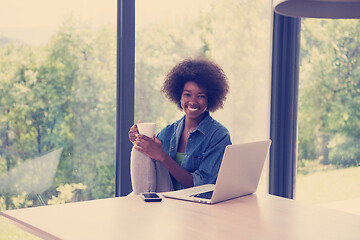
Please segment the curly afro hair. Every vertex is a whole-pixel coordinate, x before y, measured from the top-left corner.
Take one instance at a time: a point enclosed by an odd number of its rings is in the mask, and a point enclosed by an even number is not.
[[[213,112],[223,107],[227,95],[229,91],[229,87],[227,78],[223,70],[215,63],[205,58],[198,58],[194,59],[185,59],[173,67],[166,76],[162,91],[168,99],[177,104],[181,110],[181,102],[180,102],[184,86],[188,81],[194,82],[201,88],[205,90],[208,100],[208,104],[207,111]]]

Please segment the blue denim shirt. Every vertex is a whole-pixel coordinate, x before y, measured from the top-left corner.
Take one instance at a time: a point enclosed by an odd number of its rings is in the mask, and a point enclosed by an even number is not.
[[[206,115],[197,128],[190,133],[187,143],[184,158],[181,164],[182,167],[193,175],[193,182],[194,186],[197,186],[210,183],[214,184],[216,181],[218,173],[226,146],[231,144],[231,141],[229,131],[221,124],[212,118],[207,111]],[[185,116],[179,120],[163,129],[157,136],[161,142],[164,150],[173,159],[175,159],[181,135],[183,131]]]

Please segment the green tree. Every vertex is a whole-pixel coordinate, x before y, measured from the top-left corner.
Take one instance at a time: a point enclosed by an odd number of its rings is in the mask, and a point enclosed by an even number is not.
[[[60,147],[64,148],[53,187],[44,193],[45,201],[60,193],[55,189],[59,186],[82,183],[84,187],[78,188],[72,201],[114,196],[115,164],[115,131],[116,93],[115,89],[116,75],[116,28],[109,26],[103,26],[97,29],[91,29],[78,23],[74,19],[68,18],[48,44],[40,47],[30,47],[20,44],[10,43],[3,45],[0,49],[1,56],[0,63],[0,88],[1,94],[0,98],[1,108],[0,134],[1,138],[0,171],[5,172],[28,159]],[[17,207],[12,204],[10,196],[5,194],[7,208]],[[36,197],[28,196],[34,200],[34,205],[38,205]]]
[[[48,65],[55,64],[54,71],[48,76],[66,84],[62,97],[67,100],[67,114],[64,118],[66,122],[65,126],[67,134],[67,146],[69,147],[67,161],[62,162],[61,171],[57,179],[58,183],[83,183],[87,188],[79,195],[77,200],[109,197],[114,195],[115,157],[115,133],[116,93],[115,89],[116,77],[116,36],[114,28],[104,26],[96,30],[79,26],[70,19],[69,22],[64,23],[58,34],[51,41],[48,61]]]
[[[360,164],[360,154],[358,142],[359,136],[359,118],[358,109],[359,105],[360,63],[359,58],[360,38],[359,34],[360,22],[356,20],[319,20],[307,19],[302,21],[302,43],[301,47],[302,53],[301,60],[299,116],[299,159],[320,159],[323,164],[333,164],[343,166],[356,165]]]

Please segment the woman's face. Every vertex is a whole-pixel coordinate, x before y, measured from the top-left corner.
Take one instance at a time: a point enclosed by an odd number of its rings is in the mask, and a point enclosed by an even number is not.
[[[194,82],[190,81],[185,84],[184,87],[181,98],[181,106],[185,113],[186,117],[195,120],[201,120],[205,111],[206,111],[208,103],[208,99],[205,90],[201,88]]]

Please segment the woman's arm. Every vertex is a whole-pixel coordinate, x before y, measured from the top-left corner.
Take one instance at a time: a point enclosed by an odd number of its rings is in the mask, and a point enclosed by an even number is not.
[[[138,151],[142,152],[151,158],[161,162],[168,170],[171,174],[180,184],[186,188],[193,187],[193,175],[187,171],[183,168],[164,151],[161,142],[158,138],[154,136],[154,140],[144,135],[140,134],[136,134],[136,140],[134,141],[135,147]]]
[[[193,175],[180,166],[179,164],[168,155],[165,152],[164,156],[159,159],[159,160],[168,170],[172,175],[180,184],[186,188],[192,187],[194,186],[193,181]]]

